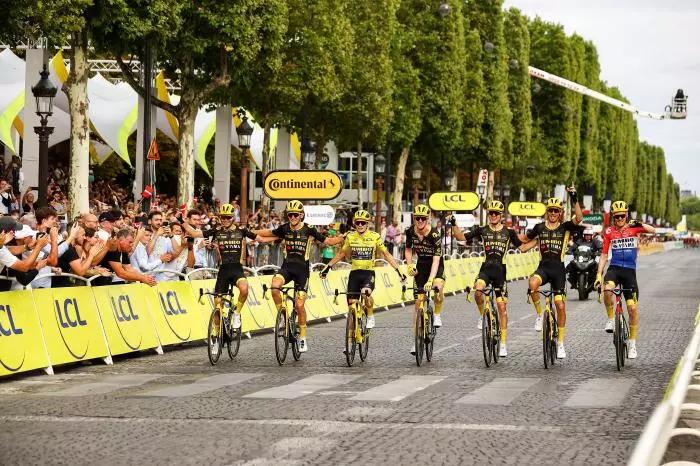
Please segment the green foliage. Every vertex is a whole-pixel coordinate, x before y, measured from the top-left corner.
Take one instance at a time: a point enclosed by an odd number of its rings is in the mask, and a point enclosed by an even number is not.
[[[700,198],[696,197],[691,197],[685,199],[680,203],[681,213],[687,215],[700,214]]]

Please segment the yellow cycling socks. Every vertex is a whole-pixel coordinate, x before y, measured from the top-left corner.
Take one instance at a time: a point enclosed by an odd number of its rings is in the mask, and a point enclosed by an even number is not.
[[[440,315],[442,309],[443,303],[443,301],[435,301],[434,314],[436,315]]]
[[[535,309],[538,316],[540,316],[542,315],[542,311],[541,302],[540,300],[535,301],[533,298],[533,305]]]
[[[478,310],[480,315],[483,316],[485,311],[483,302],[481,303],[477,302],[477,304]]]
[[[609,319],[613,319],[614,317],[614,307],[613,303],[611,303],[605,305],[608,318]]]
[[[630,334],[629,339],[632,340],[636,340],[637,336],[638,325],[630,325]]]
[[[505,344],[506,343],[507,333],[507,329],[501,329],[500,332],[500,340],[501,344]]]
[[[366,313],[368,317],[373,316],[373,311],[374,313],[373,307],[367,307],[366,309]]]
[[[304,339],[306,338],[306,334],[307,326],[305,325],[301,325],[300,323],[299,327],[300,331],[300,335],[298,336],[302,339]]]
[[[558,327],[558,343],[561,344],[563,343],[565,334],[565,327]]]
[[[276,305],[277,310],[282,311],[284,309],[284,305],[283,302],[281,302],[277,304]]]
[[[245,302],[245,299],[241,300],[239,297],[236,308],[236,312],[240,313],[242,310],[243,306]]]

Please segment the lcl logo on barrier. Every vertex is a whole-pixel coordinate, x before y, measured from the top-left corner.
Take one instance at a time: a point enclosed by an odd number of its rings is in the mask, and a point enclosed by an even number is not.
[[[143,339],[143,337],[139,332],[139,339],[138,343],[130,343],[121,328],[121,323],[132,322],[139,320],[139,316],[134,311],[128,295],[120,295],[115,299],[112,295],[110,298],[113,314],[116,320],[116,325],[121,337],[124,342],[131,350],[135,351],[139,350]],[[124,304],[128,308],[128,312],[126,312]]]
[[[172,290],[170,290],[164,293],[159,291],[159,296],[161,304],[161,308],[165,316],[165,321],[172,332],[176,337],[182,341],[189,341],[192,329],[191,329],[188,321],[187,325],[187,335],[183,336],[175,330],[171,324],[171,319],[174,319],[178,316],[182,316],[187,314],[187,310],[180,305],[178,296],[176,292]]]
[[[2,319],[0,319],[0,335],[8,337],[12,335],[23,335],[23,330],[16,325],[13,317],[11,307],[8,305],[0,305],[0,314],[3,313],[7,316],[8,322],[8,326],[3,325]]]
[[[85,347],[83,351],[77,351],[69,345],[68,340],[74,341],[80,339],[73,336],[66,338],[62,329],[74,329],[80,327],[87,327],[88,322],[81,317],[77,299],[75,298],[65,298],[62,303],[57,299],[54,300],[54,304],[57,318],[56,320],[61,338],[67,350],[75,359],[80,360],[86,356],[89,346],[89,337],[85,342]],[[70,332],[69,335],[75,335]]]

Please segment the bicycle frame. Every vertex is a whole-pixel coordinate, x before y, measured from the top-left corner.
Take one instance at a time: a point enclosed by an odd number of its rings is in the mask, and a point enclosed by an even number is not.
[[[603,290],[603,293],[610,293],[614,295],[615,323],[613,333],[613,342],[615,349],[617,370],[621,371],[625,364],[628,353],[629,327],[625,317],[622,303],[622,299],[625,292],[635,290],[622,288],[618,283],[613,290]],[[599,303],[603,295],[599,289]]]
[[[297,316],[296,303],[299,291],[294,287],[269,287],[263,283],[263,299],[266,299],[266,294],[268,289],[275,289],[284,294],[283,305],[285,319],[283,335],[278,334],[278,326],[276,322],[275,327],[275,353],[279,364],[282,365],[286,358],[287,350],[291,346],[294,360],[299,361],[301,353],[299,347],[299,328],[297,325]],[[284,344],[281,349],[278,340],[280,336],[284,336]],[[287,300],[292,301],[291,311],[286,302]],[[281,309],[278,313],[277,322],[280,318]]]
[[[484,297],[484,312],[482,316],[482,343],[485,366],[490,367],[492,359],[494,363],[498,362],[500,350],[500,341],[501,333],[499,312],[493,308],[493,296],[496,290],[490,285],[480,290],[467,288],[467,301],[471,302],[469,295],[479,293]]]
[[[543,349],[544,365],[546,369],[551,365],[553,366],[556,359],[556,350],[558,338],[558,327],[555,308],[554,310],[554,298],[555,291],[550,288],[549,290],[543,290],[539,289],[536,293],[540,294],[545,297],[545,305],[543,327]],[[528,288],[527,295],[527,301],[530,305],[531,296],[531,292]]]
[[[349,297],[360,297],[349,306],[346,323],[346,328],[344,336],[345,344],[345,348],[344,352],[348,366],[352,366],[354,359],[356,347],[360,346],[360,360],[365,362],[368,351],[369,338],[371,330],[366,328],[366,318],[371,290],[365,290],[359,293],[341,293],[336,288],[335,293],[334,303],[337,304],[338,296],[344,294]]]
[[[416,362],[419,367],[422,363],[423,353],[425,349],[426,360],[431,361],[432,359],[434,342],[437,332],[433,324],[434,316],[433,296],[441,290],[437,287],[433,287],[428,293],[424,289],[408,288],[402,285],[402,297],[405,301],[405,292],[410,289],[419,295],[423,295],[423,299],[420,300],[420,304],[415,311],[414,331],[415,345],[415,352]]]

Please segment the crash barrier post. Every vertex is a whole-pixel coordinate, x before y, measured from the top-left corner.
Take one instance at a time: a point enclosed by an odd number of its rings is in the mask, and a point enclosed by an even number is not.
[[[700,390],[700,385],[691,385],[693,376],[698,377],[699,373],[694,369],[700,355],[700,307],[695,320],[695,328],[691,340],[678,364],[677,368],[672,378],[663,400],[656,408],[647,422],[629,461],[628,466],[655,466],[661,464],[671,438],[681,435],[687,435],[700,438],[700,429],[688,427],[676,428],[681,411],[689,411],[700,412],[700,404],[694,403],[684,403],[689,388]],[[694,464],[692,458],[688,456],[687,461],[674,462],[674,464]]]
[[[52,366],[102,357],[109,364],[113,355],[148,350],[162,351],[164,346],[205,339],[214,300],[205,297],[200,303],[199,290],[212,291],[216,280],[197,278],[204,273],[216,274],[218,269],[197,269],[185,274],[169,272],[184,280],[163,281],[152,287],[140,283],[116,284],[99,287],[91,286],[92,280],[68,274],[60,274],[83,282],[85,286],[0,292],[0,376],[38,369],[52,373]],[[335,299],[335,290],[346,292],[351,265],[340,261],[323,281],[317,272],[311,274],[307,304],[308,317],[311,322],[347,314],[346,296]],[[265,266],[258,269],[246,268],[249,290],[248,299],[242,311],[243,332],[272,329],[276,316],[276,308],[270,296],[263,298],[263,283],[270,287],[273,275],[260,275],[268,270],[277,270],[277,266]],[[414,298],[411,292],[402,295],[400,277],[389,265],[380,260],[375,270],[376,282],[375,300],[377,308],[405,304]],[[473,283],[483,260],[483,253],[473,253],[446,260],[447,290],[462,290]],[[532,253],[522,254],[515,253],[506,255],[509,278],[529,276],[537,265],[540,255]],[[234,303],[239,291],[234,287]],[[406,274],[406,264],[399,267]],[[406,285],[413,287],[410,277]]]

